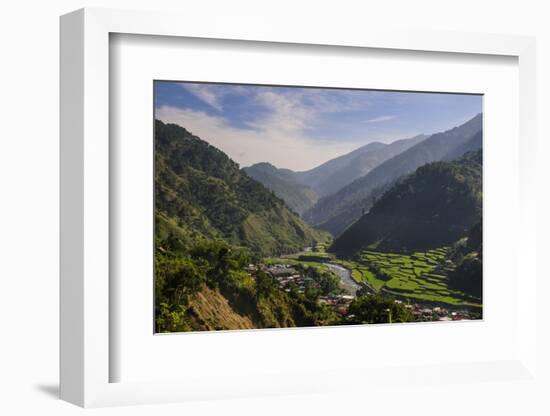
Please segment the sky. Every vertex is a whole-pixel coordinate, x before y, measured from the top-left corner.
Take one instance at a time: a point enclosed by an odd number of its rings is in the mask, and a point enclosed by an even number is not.
[[[280,168],[288,168],[297,171],[307,170],[374,141],[387,143],[421,134],[431,134],[450,129],[463,123],[482,111],[482,97],[478,95],[447,94],[316,88],[219,84],[155,81],[155,117],[166,123],[175,123],[220,149],[243,167],[262,162],[269,162]]]

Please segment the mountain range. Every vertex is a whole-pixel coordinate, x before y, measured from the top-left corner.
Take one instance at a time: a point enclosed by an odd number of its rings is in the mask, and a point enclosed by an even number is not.
[[[376,201],[370,210],[346,230],[334,241],[331,250],[341,255],[350,255],[364,248],[387,251],[402,251],[406,252],[427,250],[449,245],[464,237],[472,227],[481,221],[482,195],[482,152],[478,151],[468,153],[458,160],[447,162],[435,162],[424,165],[395,185]]]
[[[282,199],[296,212],[301,215],[314,206],[319,198],[330,195],[363,176],[382,163],[426,139],[427,135],[419,135],[412,138],[398,140],[388,144],[377,142],[373,142],[363,146],[349,153],[330,160],[314,168],[307,171],[296,172],[288,169],[280,169],[268,163],[259,163],[243,169],[248,175],[262,183]]]
[[[422,165],[436,161],[455,159],[466,152],[481,148],[482,134],[482,115],[479,114],[462,125],[441,133],[436,133],[380,164],[365,175],[355,180],[334,193],[318,200],[316,204],[302,215],[305,221],[314,226],[328,231],[337,236],[360,217],[363,213],[369,210],[378,197],[382,195],[398,179],[413,172]]]

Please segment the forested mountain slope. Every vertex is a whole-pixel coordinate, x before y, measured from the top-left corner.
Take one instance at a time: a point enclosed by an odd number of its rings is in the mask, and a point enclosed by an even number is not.
[[[424,165],[388,190],[373,206],[371,210],[345,231],[332,245],[331,250],[342,255],[351,255],[363,248],[397,251],[425,250],[445,246],[453,243],[466,235],[470,228],[481,221],[482,199],[482,150],[466,154],[461,160],[450,162],[436,162]]]
[[[250,273],[247,267],[265,256],[298,251],[319,241],[325,236],[309,227],[287,208],[284,202],[258,182],[248,176],[225,154],[179,126],[155,121],[155,323],[157,332],[177,332],[195,330],[216,330],[317,325],[332,317],[323,306],[311,301],[303,294],[296,292],[286,293],[276,286],[271,276],[260,270]]]
[[[155,169],[155,195],[158,235],[180,239],[184,244],[186,239],[195,240],[200,237],[219,238],[232,244],[246,246],[259,255],[270,255],[296,251],[313,244],[321,236],[288,209],[285,203],[262,185],[242,172],[237,164],[224,153],[179,126],[156,121],[155,130]]]
[[[450,276],[449,287],[463,291],[473,296],[482,297],[482,277],[483,273],[482,260],[483,256],[482,239],[482,222],[479,222],[471,228],[466,238],[457,243],[453,248],[452,259],[457,265],[456,269]]]

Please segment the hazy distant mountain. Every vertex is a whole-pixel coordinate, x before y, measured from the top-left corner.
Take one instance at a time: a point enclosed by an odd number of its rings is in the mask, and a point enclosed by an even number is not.
[[[311,187],[322,197],[336,192],[356,179],[362,177],[374,168],[392,157],[408,149],[428,137],[424,135],[419,135],[409,139],[398,140],[389,144],[385,144],[377,142],[370,143],[347,154],[331,160],[309,171],[296,173],[298,180],[302,183],[306,184]]]
[[[320,197],[332,194],[370,171],[385,161],[424,140],[427,136],[419,135],[413,138],[398,140],[389,144],[374,142],[361,147],[349,153],[328,161],[317,167],[307,171],[297,172],[287,169],[280,169],[268,163],[259,163],[243,169],[247,174],[263,184],[286,202],[288,206],[301,215],[315,204]]]
[[[481,134],[482,124],[482,115],[479,114],[472,119],[460,126],[441,133],[435,134],[381,164],[362,177],[356,180],[335,193],[320,199],[311,209],[304,213],[304,219],[309,223],[338,235],[361,216],[364,211],[370,209],[376,196],[400,177],[411,173],[424,164],[445,159],[464,149],[474,146],[481,139],[475,134]]]
[[[451,244],[467,235],[470,229],[481,221],[482,197],[482,180],[481,151],[467,153],[462,159],[450,162],[435,162],[424,165],[388,190],[374,205],[371,210],[346,230],[334,243],[330,249],[340,254],[351,255],[363,248],[404,251],[431,249]]]
[[[283,199],[292,210],[300,215],[315,204],[318,199],[317,193],[311,188],[296,181],[294,172],[283,169],[278,169],[269,163],[259,163],[243,169],[247,175],[260,182],[266,187],[274,192],[279,198]]]
[[[331,193],[329,190],[325,189],[323,185],[334,175],[349,166],[350,162],[359,157],[380,150],[388,145],[378,142],[374,142],[363,146],[349,153],[330,160],[314,168],[307,171],[295,172],[295,178],[302,183],[306,184],[314,189],[322,195],[325,195]]]
[[[463,144],[446,155],[443,159],[448,161],[460,158],[468,152],[476,151],[482,148],[482,130],[475,134],[472,138]]]

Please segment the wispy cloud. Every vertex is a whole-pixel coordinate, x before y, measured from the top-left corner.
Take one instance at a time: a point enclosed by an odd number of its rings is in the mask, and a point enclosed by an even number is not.
[[[224,86],[204,84],[183,84],[189,92],[223,114],[214,114],[189,108],[181,108],[174,106],[162,106],[156,109],[155,117],[163,121],[181,125],[211,144],[221,149],[243,166],[268,160],[277,166],[298,170],[306,170],[316,166],[334,157],[356,149],[359,145],[345,137],[340,137],[336,140],[321,140],[308,134],[308,129],[322,121],[324,115],[357,109],[365,107],[365,94],[340,93],[336,101],[327,90],[290,88],[282,89],[266,87],[260,88],[247,88],[236,86]],[[231,107],[231,98],[236,95],[245,96],[249,106],[262,110],[261,114],[243,122],[239,128],[226,114]],[[267,160],[266,150],[270,155]]]
[[[392,120],[396,118],[396,116],[392,115],[384,115],[386,116],[381,116],[372,118],[365,121],[367,123],[376,123],[388,121]]]
[[[223,107],[221,103],[222,94],[218,93],[216,88],[210,85],[206,84],[180,84],[182,87],[199,99],[209,105],[213,108],[219,111],[223,111]]]
[[[255,95],[255,102],[267,110],[266,116],[248,123],[249,126],[261,131],[278,131],[282,134],[286,134],[301,135],[302,133],[318,115],[319,111],[312,107],[304,106],[302,102],[302,98],[297,94],[279,94],[270,90],[262,91]]]
[[[431,133],[444,130],[459,117],[470,117],[480,111],[482,99],[470,96],[386,92],[380,91],[217,84],[165,82],[156,84],[156,102],[155,117],[165,122],[179,124],[213,145],[221,149],[242,166],[247,166],[260,162],[270,162],[279,167],[297,170],[306,170],[373,141],[389,142],[423,133]]]
[[[278,102],[276,111],[262,121],[258,120],[249,128],[238,128],[230,125],[227,120],[222,117],[210,115],[204,112],[170,106],[163,106],[156,109],[155,117],[166,123],[173,123],[183,126],[197,136],[223,151],[242,166],[247,166],[264,161],[268,161],[279,167],[283,167],[298,170],[306,170],[316,166],[336,156],[350,152],[357,147],[356,143],[341,141],[325,141],[321,143],[303,134],[304,119],[311,116],[303,113],[300,117],[287,117],[287,112],[292,111],[290,103]]]

